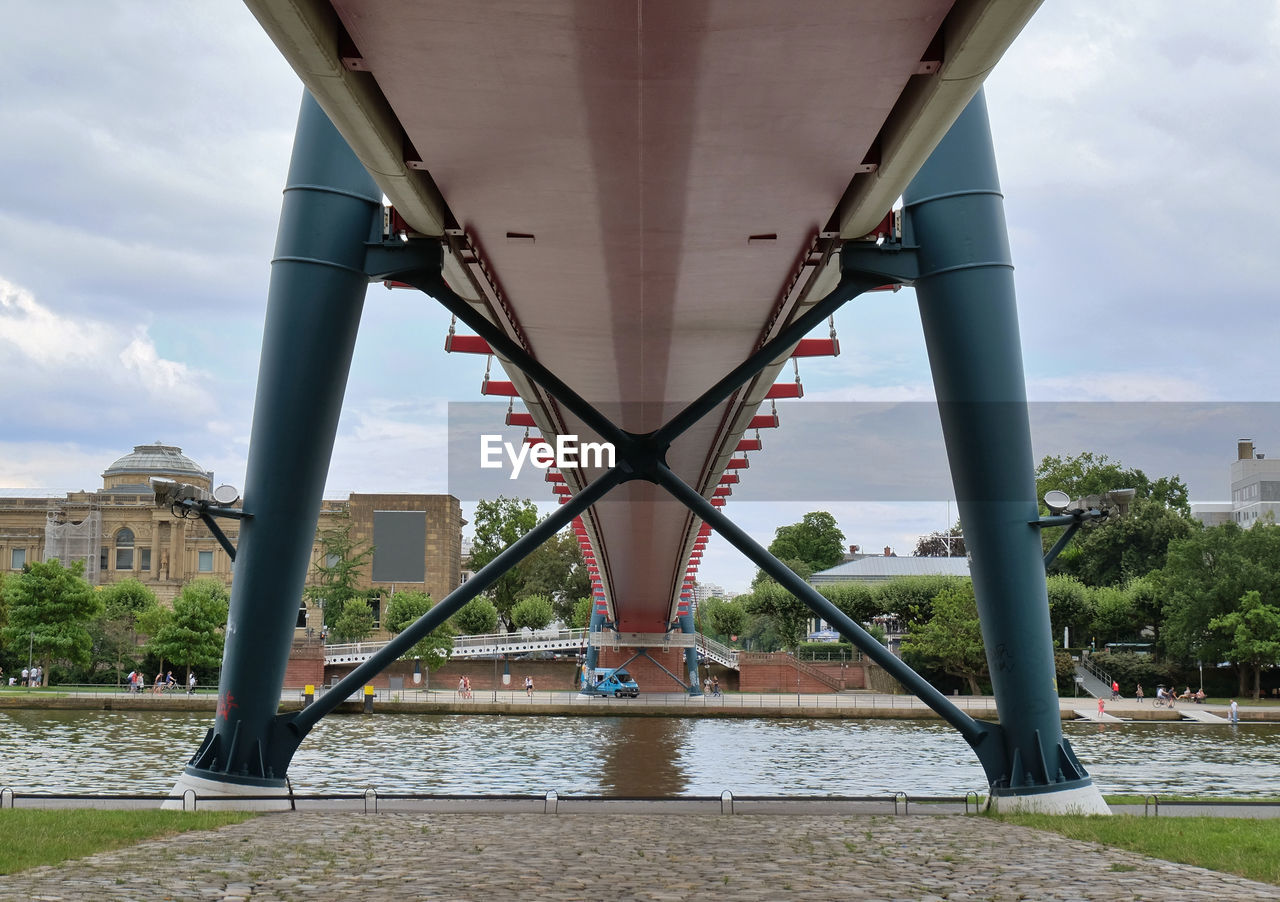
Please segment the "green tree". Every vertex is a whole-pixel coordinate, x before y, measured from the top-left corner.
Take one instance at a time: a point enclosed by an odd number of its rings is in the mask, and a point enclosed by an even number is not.
[[[887,612],[882,608],[881,599],[869,585],[857,582],[826,583],[818,587],[818,591],[848,617],[858,623],[864,625],[870,623],[875,616]]]
[[[331,528],[321,531],[317,537],[320,552],[312,570],[314,584],[304,589],[304,595],[321,606],[324,625],[332,628],[343,612],[347,601],[358,596],[368,598],[368,592],[357,587],[364,569],[372,561],[373,547],[352,537],[353,523],[348,512],[344,512]]]
[[[1241,596],[1237,610],[1210,620],[1209,628],[1224,635],[1227,642],[1230,659],[1252,668],[1254,677],[1252,695],[1255,700],[1260,699],[1261,689],[1260,680],[1263,667],[1274,665],[1280,658],[1280,608],[1263,602],[1261,592],[1250,590]]]
[[[1137,637],[1140,627],[1136,622],[1136,613],[1132,595],[1119,587],[1104,586],[1092,589],[1093,607],[1093,618],[1089,637],[1101,646],[1106,643],[1132,640]]]
[[[699,604],[695,613],[695,628],[722,641],[734,641],[745,629],[749,618],[743,604],[736,600],[712,597]]]
[[[50,668],[53,664],[88,666],[91,658],[93,639],[87,626],[101,613],[102,603],[94,589],[83,577],[83,562],[75,561],[69,568],[55,559],[26,565],[21,575],[4,580],[4,589],[7,623],[0,634],[7,646],[30,647],[43,672],[42,682],[48,684]]]
[[[926,623],[914,627],[901,644],[904,657],[917,659],[949,675],[965,679],[972,694],[977,695],[980,691],[978,680],[986,678],[988,671],[976,601],[971,582],[965,581],[939,591],[932,603],[932,615]]]
[[[414,591],[402,591],[393,595],[382,618],[382,625],[392,633],[398,635],[428,612],[435,605],[429,593]],[[447,662],[453,648],[453,632],[447,623],[442,623],[415,644],[409,651],[402,655],[402,659],[418,658],[428,666],[429,670],[434,671]]]
[[[745,596],[743,606],[748,614],[768,618],[781,644],[788,651],[794,654],[806,635],[809,621],[813,615],[807,606],[774,580],[766,579],[759,584],[749,596]]]
[[[91,630],[94,634],[98,659],[113,662],[115,666],[117,686],[121,685],[121,674],[126,661],[135,666],[140,634],[144,634],[141,624],[154,623],[159,604],[154,592],[138,580],[130,578],[100,589],[99,597],[104,607]]]
[[[1077,647],[1087,644],[1089,639],[1088,632],[1092,625],[1092,616],[1093,601],[1089,588],[1074,577],[1060,574],[1050,574],[1047,579],[1047,586],[1052,636],[1057,641],[1063,636],[1063,629],[1067,628]]]
[[[571,629],[586,629],[589,625],[594,606],[594,600],[588,596],[579,598],[575,601],[572,613],[566,623]]]
[[[555,615],[551,601],[544,595],[531,595],[522,599],[512,608],[510,616],[513,628],[518,630],[526,628],[535,630],[544,628],[550,624]]]
[[[227,621],[229,596],[226,587],[219,581],[212,579],[197,579],[185,584],[173,603],[172,614],[148,643],[148,651],[160,657],[162,671],[164,660],[186,669],[186,680],[190,677],[192,667],[214,672],[220,667],[224,643],[224,634]]]
[[[1135,497],[1127,517],[1087,523],[1053,563],[1054,571],[1075,576],[1090,586],[1118,585],[1163,567],[1169,542],[1189,534],[1198,525],[1191,519],[1186,485],[1176,476],[1151,479],[1139,468],[1127,468],[1103,454],[1084,452],[1073,457],[1045,456],[1036,472],[1037,497],[1042,497],[1049,490],[1058,489],[1075,498],[1126,488],[1134,489]],[[1046,549],[1062,534],[1062,527],[1041,530]]]
[[[961,524],[957,523],[946,531],[937,531],[919,538],[913,552],[915,556],[920,557],[928,556],[935,557],[965,557],[967,553]]]
[[[482,500],[477,504],[474,520],[474,537],[472,545],[471,562],[472,569],[478,571],[488,564],[509,546],[532,530],[538,523],[537,506],[529,499],[520,500],[501,497],[491,501]],[[487,593],[493,602],[501,622],[508,627],[512,625],[511,613],[518,600],[526,594],[524,588],[526,574],[521,567],[516,567],[506,573],[493,584]]]
[[[362,640],[371,634],[374,628],[374,614],[368,600],[361,595],[346,599],[340,612],[330,628],[335,639],[339,642],[356,642]]]
[[[571,531],[566,530],[551,538],[518,565],[523,580],[520,597],[532,594],[544,595],[552,601],[555,617],[567,621],[572,617],[574,604],[583,597],[591,595],[589,573],[576,537]]]
[[[913,627],[917,624],[926,623],[932,616],[933,600],[942,590],[956,588],[961,584],[970,582],[968,578],[955,576],[912,576],[893,579],[878,585],[874,588],[876,605],[882,613],[895,614],[907,625]]]
[[[768,550],[806,580],[812,573],[836,566],[843,558],[845,537],[838,527],[834,516],[824,511],[806,513],[799,523],[778,527]],[[753,582],[753,589],[765,576],[761,571]]]
[[[498,617],[496,609],[489,599],[482,597],[473,598],[453,616],[454,627],[463,635],[486,635],[494,633],[496,629]]]
[[[1246,592],[1258,591],[1263,598],[1280,598],[1280,527],[1264,525],[1245,530],[1232,522],[1215,527],[1193,531],[1189,536],[1170,544],[1167,564],[1158,576],[1165,597],[1161,612],[1158,645],[1168,658],[1185,665],[1198,661],[1220,661],[1229,659],[1230,644],[1225,634],[1210,628],[1211,621],[1235,611]],[[1243,695],[1245,670],[1242,666],[1239,673]]]

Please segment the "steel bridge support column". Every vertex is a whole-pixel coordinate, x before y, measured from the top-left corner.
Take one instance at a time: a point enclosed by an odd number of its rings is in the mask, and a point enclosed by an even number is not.
[[[701,683],[698,677],[698,659],[696,647],[685,648],[685,665],[690,696],[699,696],[703,695]],[[678,618],[682,634],[693,635],[696,631],[693,614],[682,614]]]
[[[321,502],[368,280],[364,270],[365,246],[375,227],[381,232],[381,192],[313,98],[306,93],[300,111],[272,269],[244,496],[244,510],[253,517],[242,521],[215,724],[179,780],[174,795],[192,787],[201,795],[283,795],[286,776],[271,766],[268,749],[315,534]]]
[[[1030,525],[1038,515],[1011,259],[984,95],[978,93],[904,193],[904,243],[918,245],[920,275],[915,284],[956,497],[965,537],[1008,764],[1007,777],[992,786],[998,807],[1107,814],[1104,802],[1062,735],[1040,533]]]
[[[599,656],[599,648],[595,645],[589,643],[586,652],[584,665],[586,669],[585,679],[592,679],[594,671],[598,666]],[[603,630],[606,619],[605,615],[595,610],[595,601],[594,596],[592,600],[593,608],[589,621],[589,634],[594,634]]]

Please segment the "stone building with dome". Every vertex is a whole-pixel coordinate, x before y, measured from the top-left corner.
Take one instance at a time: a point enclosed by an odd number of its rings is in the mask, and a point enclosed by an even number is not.
[[[61,497],[25,497],[0,490],[0,571],[20,572],[26,563],[56,558],[65,562],[84,561],[84,574],[92,585],[106,585],[134,577],[152,589],[162,601],[171,601],[191,578],[210,577],[231,585],[233,562],[201,521],[195,517],[183,518],[156,506],[149,479],[160,476],[211,492],[216,485],[213,472],[202,468],[178,447],[158,442],[138,446],[109,465],[101,474],[102,487],[95,491],[70,492]],[[350,522],[350,539],[375,551],[360,576],[361,588],[385,588],[388,594],[401,589],[426,591],[439,601],[461,582],[461,533],[463,522],[459,501],[451,495],[399,494],[351,494],[344,499],[324,499],[311,563],[321,560],[320,534]],[[299,629],[320,627],[320,612],[302,607],[299,614]],[[239,520],[222,520],[219,524],[233,544],[237,544]]]

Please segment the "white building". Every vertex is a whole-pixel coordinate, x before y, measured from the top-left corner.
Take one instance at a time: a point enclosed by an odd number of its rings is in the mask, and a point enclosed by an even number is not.
[[[1255,450],[1252,439],[1239,439],[1237,459],[1231,464],[1232,520],[1242,527],[1248,527],[1260,522],[1280,522],[1280,459],[1266,459],[1264,454]]]

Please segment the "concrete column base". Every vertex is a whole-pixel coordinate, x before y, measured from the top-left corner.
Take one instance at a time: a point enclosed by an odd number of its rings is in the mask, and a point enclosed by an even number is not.
[[[291,804],[286,786],[255,785],[225,781],[211,780],[183,772],[169,794],[172,798],[163,803],[162,808],[168,810],[188,810],[207,811],[216,810],[265,811],[291,810]]]
[[[1110,815],[1110,809],[1095,785],[1091,784],[1053,791],[1022,795],[995,795],[992,800],[992,808],[1001,813],[1082,814],[1089,815]]]

